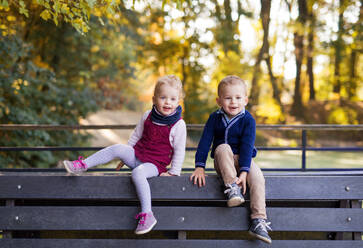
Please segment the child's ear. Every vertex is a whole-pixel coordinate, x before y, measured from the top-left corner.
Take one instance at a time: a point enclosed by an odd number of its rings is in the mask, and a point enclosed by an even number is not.
[[[216,101],[217,105],[220,106],[221,106],[220,102],[220,98],[218,97],[217,96]]]
[[[247,105],[249,100],[247,96],[245,99],[245,107]]]
[[[152,98],[153,105],[154,103],[155,105],[156,100],[154,95]]]

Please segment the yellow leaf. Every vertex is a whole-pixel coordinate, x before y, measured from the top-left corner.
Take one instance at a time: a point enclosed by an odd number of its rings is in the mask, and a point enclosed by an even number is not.
[[[42,19],[46,20],[46,21],[51,18],[51,15],[49,11],[48,10],[44,10],[40,15]]]
[[[17,19],[15,17],[10,15],[11,16],[7,16],[7,20],[10,21],[14,21]]]

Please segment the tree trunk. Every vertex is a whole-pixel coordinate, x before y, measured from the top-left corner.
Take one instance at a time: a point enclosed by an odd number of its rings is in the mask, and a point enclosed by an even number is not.
[[[348,93],[348,97],[351,101],[356,95],[357,85],[357,79],[356,70],[358,54],[356,48],[352,46],[351,48],[350,61],[350,67],[349,72],[350,70],[349,77],[349,82],[347,91]],[[362,3],[360,7],[360,12],[359,17],[357,21],[354,25],[353,31],[354,30],[359,33],[361,29],[361,24],[363,20],[363,15],[362,17],[363,11],[363,1],[361,1]],[[359,34],[354,40],[353,45],[356,44],[358,45],[359,41],[360,43],[359,36],[360,38]]]
[[[311,8],[309,15],[309,23],[310,25],[308,37],[307,57],[307,72],[309,80],[309,100],[315,100],[314,78],[313,67],[313,63],[314,43],[314,39],[315,21],[313,11]]]
[[[340,94],[341,88],[341,83],[340,76],[341,78],[340,71],[340,64],[342,60],[343,39],[342,38],[344,30],[343,29],[343,22],[344,4],[344,0],[339,0],[339,6],[338,10],[339,10],[338,31],[338,35],[337,39],[335,43],[335,53],[334,74],[335,81],[334,85],[333,92],[336,93]]]
[[[301,70],[304,53],[303,48],[304,50],[304,30],[306,22],[307,16],[307,7],[306,0],[298,0],[298,7],[299,11],[298,24],[297,31],[295,31],[294,36],[295,55],[296,65],[296,75],[294,93],[293,102],[291,110],[292,114],[298,117],[303,117],[303,108],[301,90]]]
[[[281,103],[279,86],[278,88],[276,77],[275,79],[272,71],[271,60],[269,53],[269,40],[268,42],[269,30],[270,17],[271,1],[269,0],[261,0],[261,7],[260,16],[262,23],[264,33],[262,46],[260,49],[254,68],[254,72],[252,82],[251,97],[252,104],[257,105],[258,103],[259,90],[260,88],[258,84],[258,79],[260,72],[260,65],[262,60],[265,60],[268,69],[272,87],[273,91],[273,97],[277,102],[280,106],[283,111],[283,107]]]

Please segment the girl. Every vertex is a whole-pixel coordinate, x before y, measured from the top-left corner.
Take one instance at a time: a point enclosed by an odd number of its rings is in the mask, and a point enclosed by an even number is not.
[[[179,78],[173,75],[168,75],[159,78],[154,89],[153,104],[152,110],[145,112],[142,118],[137,125],[130,138],[127,145],[118,144],[107,147],[97,152],[85,159],[80,156],[78,160],[72,161],[63,161],[64,166],[69,173],[80,174],[90,168],[97,165],[106,163],[117,158],[127,165],[132,171],[132,180],[135,186],[137,194],[141,204],[141,211],[135,218],[139,219],[135,234],[143,234],[149,232],[156,225],[157,221],[153,214],[151,207],[151,193],[147,178],[159,176],[179,176],[184,159],[185,154],[186,134],[186,125],[181,116],[182,109],[179,102],[182,97],[182,84]],[[171,167],[167,170],[166,168],[171,162]]]

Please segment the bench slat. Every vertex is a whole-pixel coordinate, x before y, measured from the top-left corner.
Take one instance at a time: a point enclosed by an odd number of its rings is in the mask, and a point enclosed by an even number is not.
[[[22,248],[46,248],[50,247],[55,248],[80,248],[84,247],[91,248],[97,248],[101,247],[116,248],[124,247],[131,248],[145,247],[150,248],[207,248],[227,247],[230,248],[239,248],[243,247],[250,248],[308,248],[361,248],[363,244],[363,241],[335,241],[327,240],[329,241],[315,240],[273,240],[272,244],[266,244],[260,241],[234,240],[118,240],[112,239],[108,240],[102,239],[70,239],[72,240],[61,239],[0,239],[0,247],[7,248],[13,247]]]
[[[109,200],[136,199],[134,187],[129,176],[122,175],[108,174],[108,175],[88,173],[82,176],[69,176],[65,174],[49,174],[27,173],[7,174],[0,174],[0,199],[102,199]],[[363,182],[362,177],[358,176],[266,176],[266,200],[336,200],[358,200],[363,199]],[[158,200],[168,199],[175,200],[179,199],[200,200],[224,200],[225,197],[222,192],[221,184],[217,176],[213,175],[207,177],[207,186],[200,188],[194,186],[189,180],[189,175],[182,175],[184,176],[171,178],[163,177],[159,177],[150,179],[151,190],[153,199]]]
[[[82,207],[49,207],[0,207],[0,230],[133,230],[136,225],[136,221],[132,218],[138,213],[139,207],[96,207],[92,206]],[[273,230],[278,231],[312,231],[359,232],[363,230],[363,209],[315,208],[268,208],[267,211],[269,220],[271,220]],[[248,210],[243,207],[232,208],[222,207],[154,207],[153,210],[158,220],[155,230],[231,230],[242,231],[248,229]]]

